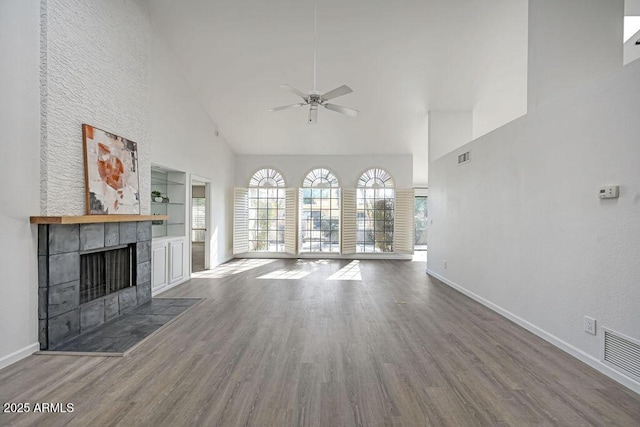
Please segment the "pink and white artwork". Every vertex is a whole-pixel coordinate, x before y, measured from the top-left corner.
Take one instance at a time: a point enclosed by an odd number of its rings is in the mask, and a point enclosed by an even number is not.
[[[140,214],[137,143],[83,123],[83,133],[85,169],[86,203],[88,214]]]

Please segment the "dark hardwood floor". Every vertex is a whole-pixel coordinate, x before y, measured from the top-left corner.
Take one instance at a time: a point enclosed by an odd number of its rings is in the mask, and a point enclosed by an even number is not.
[[[74,403],[73,413],[0,414],[0,425],[154,426],[221,425],[293,426],[298,425],[337,426],[422,425],[493,425],[640,426],[640,396],[450,288],[426,276],[424,262],[372,261],[236,260],[163,294],[167,297],[198,297],[207,299],[122,358],[55,356],[32,356],[0,372],[0,402],[47,402]],[[359,267],[362,281],[326,280],[347,265],[351,277]]]

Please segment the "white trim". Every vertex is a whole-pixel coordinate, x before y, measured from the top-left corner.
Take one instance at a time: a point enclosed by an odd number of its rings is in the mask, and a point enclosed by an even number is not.
[[[31,355],[40,350],[40,345],[38,341],[14,352],[0,358],[0,370],[19,361]]]
[[[432,271],[427,268],[427,274],[435,278],[504,317],[562,350],[636,393],[640,394],[640,383],[622,374],[603,363],[597,358],[592,356],[561,339],[538,327],[524,319],[493,303],[478,295]]]
[[[414,187],[415,197],[428,197],[429,193],[429,191],[428,187]]]

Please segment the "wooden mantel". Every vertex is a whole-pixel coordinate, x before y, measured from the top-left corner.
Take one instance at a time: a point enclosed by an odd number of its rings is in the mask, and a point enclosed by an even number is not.
[[[168,220],[168,215],[85,215],[81,216],[30,216],[30,222],[34,224],[75,224],[98,223],[129,222],[134,222],[160,220]]]

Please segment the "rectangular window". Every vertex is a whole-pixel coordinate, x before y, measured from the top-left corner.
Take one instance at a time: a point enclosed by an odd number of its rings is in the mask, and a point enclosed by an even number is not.
[[[205,223],[206,213],[206,198],[197,198],[193,197],[192,200],[192,242],[205,242],[205,235],[206,227]]]
[[[427,250],[427,232],[428,210],[427,201],[429,199],[425,196],[415,196],[415,209],[414,232],[414,250]]]
[[[357,252],[363,253],[386,252],[393,252],[394,222],[394,211],[395,193],[393,188],[359,188],[357,191],[357,229],[356,238]]]
[[[248,192],[249,234],[249,251],[281,252],[284,251],[284,229],[285,209],[286,205],[284,188],[250,188]]]
[[[306,252],[339,252],[340,200],[340,192],[339,188],[302,188],[302,198],[303,202],[301,206],[300,219],[300,239],[301,251]]]

